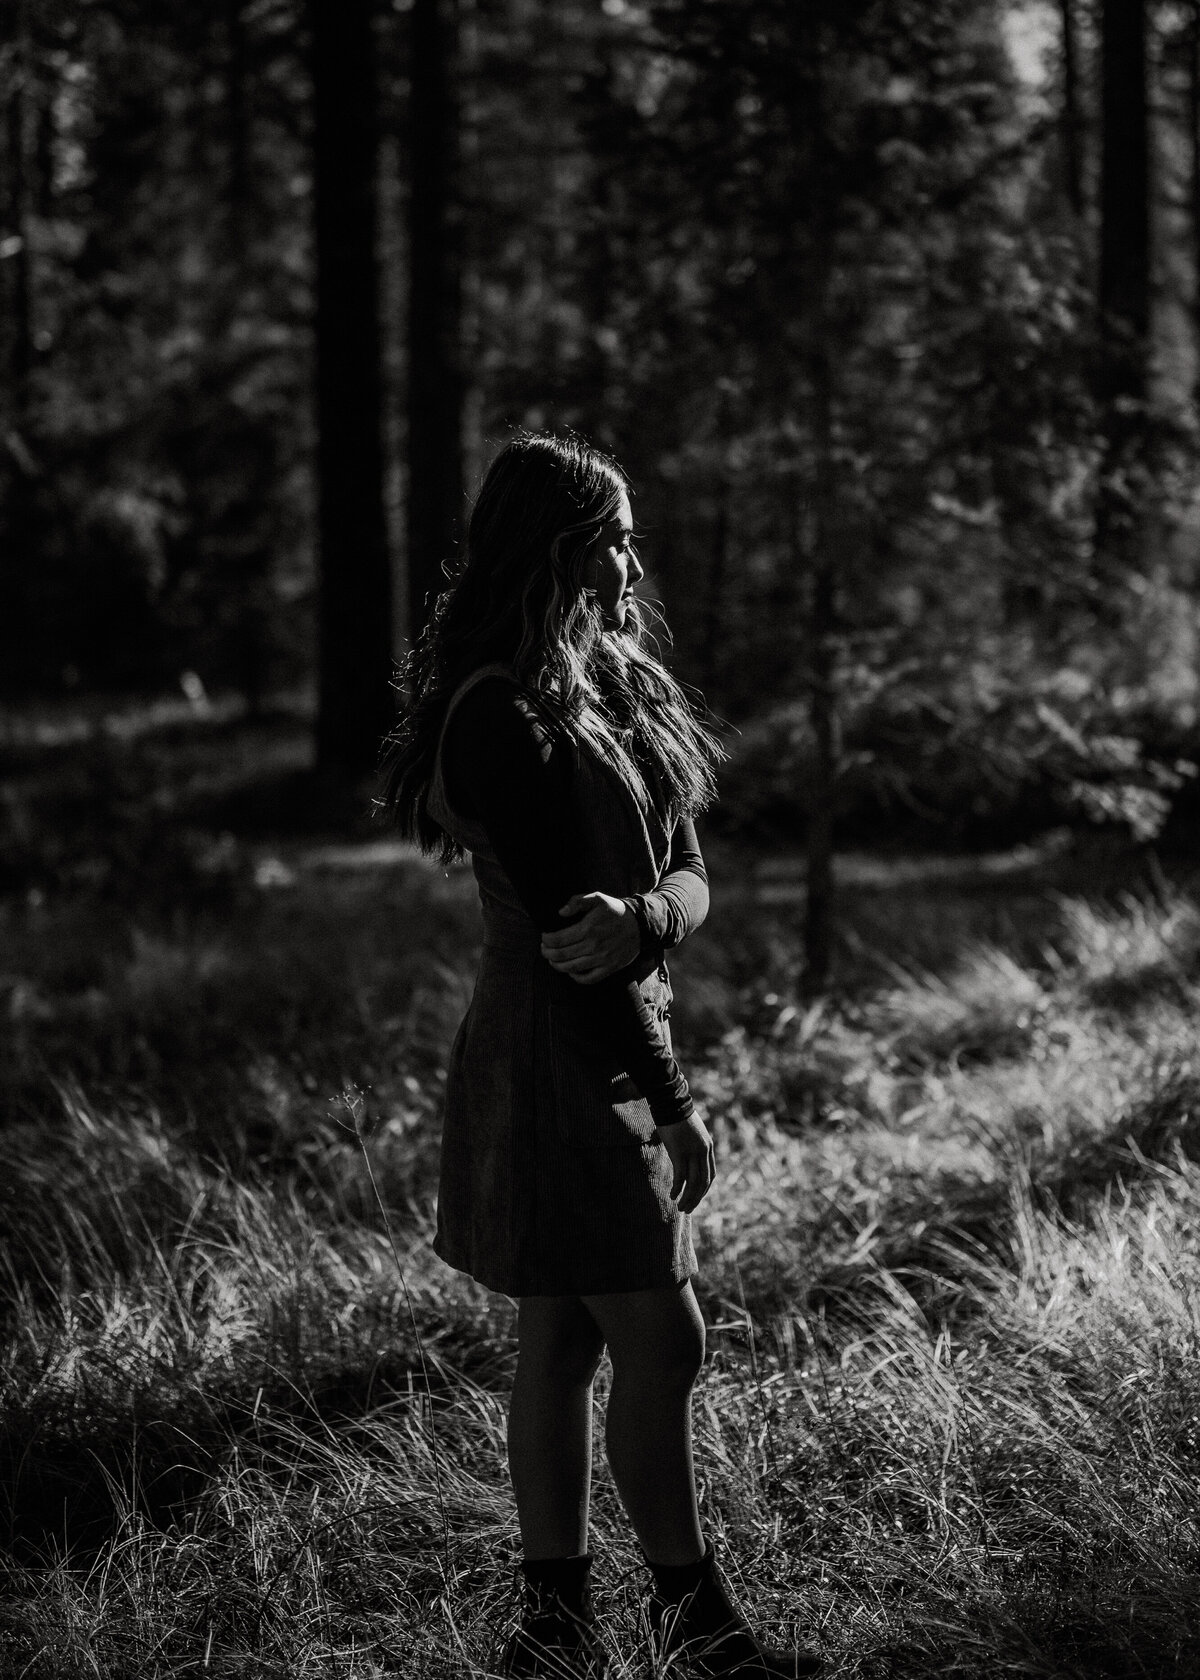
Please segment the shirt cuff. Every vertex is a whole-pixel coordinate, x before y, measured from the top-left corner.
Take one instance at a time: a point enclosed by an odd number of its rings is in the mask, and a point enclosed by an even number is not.
[[[669,1103],[664,1099],[656,1099],[650,1102],[651,1115],[657,1129],[691,1118],[695,1111],[694,1103],[688,1090],[682,1097],[672,1096]]]
[[[661,950],[663,943],[662,931],[656,924],[651,915],[649,906],[645,895],[632,895],[622,900],[633,912],[638,925],[640,940],[640,953],[644,955],[650,951]]]

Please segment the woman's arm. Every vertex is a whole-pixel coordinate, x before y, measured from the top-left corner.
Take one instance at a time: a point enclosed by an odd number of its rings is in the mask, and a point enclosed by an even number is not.
[[[672,949],[703,923],[709,908],[708,880],[693,821],[683,818],[675,828],[666,872],[654,892],[630,896],[626,901],[637,916],[641,933],[643,951],[651,948]]]
[[[580,839],[568,781],[569,766],[565,749],[551,741],[514,685],[500,677],[481,681],[459,704],[445,733],[443,769],[452,806],[481,822],[500,863],[533,921],[542,932],[556,931],[572,924],[558,912],[574,896],[588,892],[590,884],[582,876]],[[667,1126],[687,1118],[694,1110],[687,1084],[629,968],[586,986],[547,965],[552,999],[566,1012],[581,1040],[615,1056],[648,1102],[657,1126]]]

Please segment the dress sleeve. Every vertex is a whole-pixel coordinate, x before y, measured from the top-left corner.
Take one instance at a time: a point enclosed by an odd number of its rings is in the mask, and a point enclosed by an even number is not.
[[[636,895],[625,900],[635,912],[642,934],[643,949],[672,949],[704,922],[709,906],[708,880],[693,821],[685,818],[676,825],[666,872],[654,892]]]
[[[595,890],[582,874],[582,851],[570,789],[569,749],[551,739],[518,689],[504,678],[484,679],[458,703],[443,742],[443,772],[452,805],[482,824],[499,861],[531,918],[542,932],[555,931],[579,918],[561,918],[558,908],[574,894]],[[548,966],[552,998],[570,1013],[581,1038],[616,1057],[648,1103],[656,1125],[665,1126],[686,1118],[694,1111],[687,1083],[630,968],[587,986]]]

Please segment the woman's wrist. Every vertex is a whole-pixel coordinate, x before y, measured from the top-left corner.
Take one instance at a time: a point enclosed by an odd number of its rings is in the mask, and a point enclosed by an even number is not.
[[[630,895],[622,900],[634,915],[638,927],[640,954],[644,954],[656,944],[655,933],[650,921],[644,897],[640,895]]]
[[[695,1113],[695,1106],[685,1080],[681,1074],[678,1080],[664,1091],[651,1093],[648,1100],[655,1126],[661,1128],[685,1121]]]

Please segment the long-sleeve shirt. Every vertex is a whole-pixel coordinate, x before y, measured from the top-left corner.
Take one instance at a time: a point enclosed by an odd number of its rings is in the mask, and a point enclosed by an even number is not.
[[[542,932],[558,931],[579,917],[562,918],[559,908],[575,894],[596,890],[586,878],[578,821],[570,794],[569,749],[546,734],[515,686],[500,677],[483,680],[463,698],[453,714],[443,743],[443,773],[452,806],[480,823],[527,913]],[[688,1117],[694,1109],[687,1083],[639,986],[636,961],[619,972],[587,986],[548,966],[552,1000],[570,1013],[579,1035],[627,1072],[648,1103],[657,1126],[668,1125]],[[641,959],[674,946],[703,919],[708,907],[707,879],[692,822],[676,824],[667,871],[656,890],[624,900],[638,919]]]

